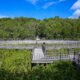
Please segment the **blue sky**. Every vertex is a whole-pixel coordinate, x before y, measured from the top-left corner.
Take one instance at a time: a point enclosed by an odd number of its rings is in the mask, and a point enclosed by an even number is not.
[[[78,18],[80,15],[80,0],[0,0],[0,18],[5,17],[30,17],[39,19],[50,18],[56,16],[58,16],[62,18]]]

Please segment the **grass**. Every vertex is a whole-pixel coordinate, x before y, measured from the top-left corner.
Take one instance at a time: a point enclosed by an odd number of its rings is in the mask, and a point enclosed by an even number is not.
[[[51,64],[41,65],[41,64],[31,68],[31,51],[27,50],[7,49],[0,49],[0,80],[80,80],[80,72],[79,74],[80,70],[80,69],[77,70],[72,64],[72,62],[66,61],[57,61]],[[61,51],[63,51],[62,49]]]
[[[80,48],[76,48],[72,49],[69,49],[69,51],[66,49],[56,49],[50,50],[46,50],[46,54],[44,55],[52,56],[56,56],[62,54],[63,55],[74,54],[75,51],[76,54],[80,53]]]
[[[31,57],[30,59],[31,55],[31,51],[27,50],[13,50],[7,49],[9,50],[5,49],[1,49],[0,52],[0,69],[3,69],[12,73],[18,73],[25,72],[23,73],[27,72],[28,72],[28,71],[31,67]]]

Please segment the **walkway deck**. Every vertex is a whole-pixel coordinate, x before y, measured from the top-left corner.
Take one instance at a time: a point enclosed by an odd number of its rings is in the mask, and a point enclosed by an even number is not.
[[[35,48],[32,53],[32,60],[42,60],[40,59],[44,58],[44,54],[42,50],[42,48]]]
[[[40,46],[36,48],[34,48],[34,45],[36,42],[36,40],[28,40],[20,41],[22,40],[19,40],[15,41],[0,41],[0,49],[28,49],[32,50],[32,63],[52,63],[57,60],[72,60],[73,59],[73,55],[69,55],[65,56],[64,55],[60,56],[61,55],[50,57],[49,57],[45,55],[44,54],[41,47]],[[47,44],[53,44],[58,43],[63,45],[56,45],[50,46],[46,46],[46,50],[61,49],[69,49],[76,48],[80,48],[80,41],[66,41],[60,40],[62,41],[54,40],[56,41],[52,40],[41,40],[36,43],[43,44],[41,43],[45,42]],[[33,45],[25,45],[27,46],[23,45],[24,46],[20,45],[13,46],[15,45],[9,45],[12,44],[27,44],[25,43],[29,44],[28,43]]]
[[[32,63],[53,63],[55,61],[62,60],[66,61],[64,60],[72,60],[74,56],[75,55],[70,55],[64,56],[66,55],[58,56],[54,56],[50,57],[45,55],[44,54],[42,50],[42,48],[35,48],[32,53]]]

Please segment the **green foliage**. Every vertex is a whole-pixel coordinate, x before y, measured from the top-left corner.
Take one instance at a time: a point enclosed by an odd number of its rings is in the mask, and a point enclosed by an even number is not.
[[[40,25],[41,29],[40,36],[41,38],[44,37],[47,39],[63,39],[76,40],[80,40],[80,24],[79,26],[80,22],[80,19],[66,19],[56,18],[53,18],[49,19],[44,19],[41,23]]]
[[[80,18],[78,19],[64,19],[57,17],[47,19],[41,20],[37,20],[33,18],[29,18],[22,17],[18,18],[13,18],[15,19],[8,18],[4,18],[0,19],[0,39],[5,40],[12,39],[16,40],[17,39],[35,39],[35,35],[36,36],[38,35],[41,39],[45,38],[46,39],[63,39],[68,40],[66,39],[73,40],[80,40]]]
[[[11,50],[1,49],[0,52],[0,80],[80,80],[80,76],[79,78],[80,74],[80,69],[75,67],[76,66],[73,66],[71,62],[67,61],[57,61],[51,64],[46,64],[44,67],[44,64],[39,65],[39,64],[35,66],[34,65],[31,70],[31,66],[31,51],[27,50]]]
[[[30,59],[31,55],[31,52],[27,50],[7,50],[4,49],[0,50],[0,80],[15,80],[13,79],[18,80],[17,78],[20,78],[24,75],[22,74],[27,74],[28,72],[31,68],[31,57]]]
[[[4,40],[15,39],[13,40],[20,39],[34,39],[35,35],[35,26],[37,25],[37,21],[34,19],[25,18],[21,17],[22,18],[17,18],[13,19],[5,18],[0,19],[0,39]]]
[[[69,62],[59,61],[60,62],[55,62],[52,64],[47,65],[45,66],[41,65],[40,67],[40,65],[33,68],[32,73],[30,77],[30,80],[80,80],[80,76],[79,78],[80,74],[80,72],[79,74],[80,69],[77,70],[72,64],[73,63]]]

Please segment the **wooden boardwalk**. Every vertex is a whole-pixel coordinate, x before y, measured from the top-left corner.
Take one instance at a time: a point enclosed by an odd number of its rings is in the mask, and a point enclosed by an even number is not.
[[[68,57],[64,56],[63,55],[60,59],[60,56],[54,57],[56,56],[52,57],[46,57],[48,58],[45,57],[41,59],[36,60],[32,60],[32,63],[53,63],[55,61],[63,60],[64,61],[68,61],[68,60],[72,61],[73,59],[73,57],[67,56]]]
[[[41,47],[42,46],[35,47],[34,49],[34,45],[35,43],[36,45],[36,40],[22,40],[24,41],[19,40],[15,41],[14,40],[12,41],[0,41],[0,49],[28,49],[32,51],[32,63],[53,63],[54,61],[61,60],[73,60],[73,56],[75,55],[71,54],[73,55],[69,54],[67,56],[63,55],[59,56],[61,55],[53,56],[49,57],[49,56],[44,55],[43,51]],[[46,50],[61,49],[67,49],[80,48],[80,41],[67,41],[63,40],[65,41],[61,40],[62,41],[54,40],[41,40],[37,42],[37,44],[42,44],[44,41],[46,44],[50,44],[49,46],[46,46]],[[25,43],[29,44],[33,44],[31,45],[16,45],[17,44],[27,44]],[[58,43],[62,45],[55,45],[51,46],[51,44],[55,44],[57,44]],[[16,44],[14,45],[12,44]]]
[[[45,55],[44,54],[42,50],[42,48],[35,48],[32,53],[32,63],[53,63],[55,61],[62,60],[66,61],[67,60],[72,60],[74,56],[75,55],[69,55],[65,56],[65,55],[58,56],[54,56],[50,57]]]
[[[44,58],[44,54],[42,50],[42,48],[34,48],[32,52],[32,61],[38,60],[42,60],[40,59]]]

